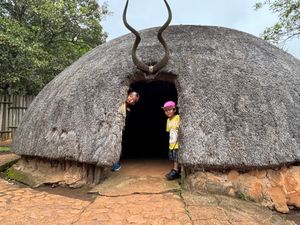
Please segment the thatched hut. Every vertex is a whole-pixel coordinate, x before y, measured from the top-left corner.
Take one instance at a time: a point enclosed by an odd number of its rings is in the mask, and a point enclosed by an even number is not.
[[[13,151],[25,158],[76,162],[101,168],[110,167],[120,156],[124,119],[117,109],[126,97],[129,86],[136,88],[146,97],[141,99],[139,108],[136,112],[136,118],[144,118],[133,123],[132,127],[139,128],[138,133],[143,133],[135,141],[140,140],[139,151],[127,152],[129,156],[146,157],[161,157],[160,150],[164,148],[164,128],[165,120],[160,108],[165,100],[172,99],[177,101],[182,119],[180,134],[180,160],[187,168],[216,169],[232,169],[245,170],[253,168],[267,168],[300,162],[300,61],[289,54],[256,37],[246,33],[221,27],[193,26],[169,26],[164,35],[170,49],[170,59],[168,65],[157,74],[148,76],[138,71],[132,61],[130,52],[134,38],[131,34],[120,37],[98,47],[82,57],[61,73],[42,90],[31,105],[18,129],[14,140]],[[142,41],[137,53],[146,63],[157,62],[161,57],[162,48],[156,39],[157,27],[141,31]],[[159,124],[155,131],[150,126],[154,123]],[[145,151],[140,146],[151,146]]]

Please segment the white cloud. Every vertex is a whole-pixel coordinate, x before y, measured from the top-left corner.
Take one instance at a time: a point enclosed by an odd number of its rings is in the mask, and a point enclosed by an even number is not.
[[[171,24],[185,24],[204,25],[221,26],[235,29],[259,36],[266,27],[270,26],[276,22],[277,17],[264,8],[256,12],[253,7],[257,0],[246,0],[248,1],[234,0],[221,1],[215,0],[206,1],[194,0],[168,0],[169,3],[172,9],[173,17]],[[151,27],[160,26],[164,23],[167,17],[167,11],[163,1],[161,0],[143,0],[130,0],[129,3],[127,17],[130,24],[134,26],[137,30],[143,29]],[[125,34],[129,32],[124,26],[122,20],[122,14],[125,3],[125,1],[117,0],[107,0],[110,11],[112,11],[113,15],[106,18],[106,20],[102,23],[105,31],[109,34],[108,38],[109,40]],[[294,39],[286,44],[285,49],[291,54],[300,59],[300,39]]]

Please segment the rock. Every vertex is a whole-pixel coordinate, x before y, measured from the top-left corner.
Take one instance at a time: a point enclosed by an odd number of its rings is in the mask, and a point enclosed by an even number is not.
[[[266,170],[253,170],[249,172],[249,175],[257,177],[258,179],[262,179],[265,178],[266,174],[267,174]]]
[[[268,193],[270,196],[272,201],[273,201],[275,209],[280,212],[283,213],[288,213],[289,211],[289,209],[287,205],[286,195],[282,188],[277,186],[278,187],[273,187],[269,188]]]
[[[225,225],[234,224],[249,225],[247,224],[256,225],[262,225],[260,224],[269,225],[295,225],[295,223],[288,221],[280,216],[276,213],[263,207],[258,204],[251,202],[219,195],[211,195],[207,194],[203,195],[199,195],[191,194],[187,192],[183,192],[182,196],[185,202],[186,208],[189,213],[191,217],[196,219],[194,224],[220,224]],[[217,219],[216,223],[213,222]]]
[[[0,157],[0,172],[1,172],[10,167],[17,162],[20,158],[20,156],[14,154],[8,153],[4,153],[6,154],[1,154]]]
[[[239,173],[235,170],[231,170],[228,174],[228,178],[230,181],[234,181],[238,179],[239,177]]]
[[[108,196],[115,196],[135,194],[137,193],[142,194],[150,194],[148,193],[156,194],[169,192],[174,191],[179,191],[180,187],[177,181],[168,181],[164,177],[144,176],[123,176],[112,176],[101,183],[95,186],[89,193],[97,193],[101,195]]]
[[[273,170],[271,169],[267,171],[267,173],[268,179],[271,185],[271,186],[275,187],[276,186],[282,186],[284,182],[283,176],[282,173],[281,174],[279,170]]]
[[[300,166],[293,166],[289,167],[284,167],[275,169],[259,170],[255,170],[243,173],[233,170],[229,171],[228,173],[214,172],[212,176],[212,172],[197,172],[188,176],[185,184],[185,188],[195,192],[201,193],[204,192],[219,194],[223,194],[231,196],[235,196],[245,200],[250,200],[261,203],[262,205],[275,208],[278,211],[282,213],[288,213],[291,206],[300,207]]]
[[[61,161],[48,160],[40,158],[34,157],[23,157],[14,165],[9,169],[7,174],[10,179],[13,179],[26,184],[32,187],[37,187],[43,184],[58,184],[62,186],[67,186],[75,188],[77,187],[81,187],[84,185],[91,185],[98,184],[102,180],[107,177],[108,172],[107,168],[96,167],[95,165],[80,164],[76,162],[60,160]]]
[[[9,168],[7,172],[7,177],[12,180],[16,180],[17,181],[28,185],[31,187],[37,187],[43,184],[42,180],[39,178],[32,176],[32,174],[21,171],[17,169],[13,166],[14,167]]]
[[[263,184],[260,182],[254,182],[249,190],[249,195],[251,198],[252,199],[256,202],[258,202],[262,201],[263,197]]]
[[[288,205],[292,205],[297,207],[300,208],[300,195],[299,191],[297,192],[296,192],[292,194],[288,194],[287,197],[287,203]]]

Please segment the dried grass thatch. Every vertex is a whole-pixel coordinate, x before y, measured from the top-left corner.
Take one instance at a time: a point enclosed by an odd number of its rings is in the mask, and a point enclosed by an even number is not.
[[[254,36],[234,30],[218,27],[190,26],[170,26],[164,34],[171,51],[169,64],[163,71],[177,76],[175,82],[178,92],[182,122],[180,135],[181,151],[180,160],[186,165],[207,168],[219,168],[223,169],[236,168],[242,169],[278,166],[299,161],[300,157],[300,61],[283,51]],[[13,147],[17,154],[43,157],[53,159],[63,159],[108,166],[120,156],[123,120],[117,109],[126,95],[128,85],[138,77],[130,55],[134,37],[130,34],[111,41],[96,48],[81,58],[61,73],[41,91],[32,104],[17,131]],[[156,39],[157,28],[141,31],[142,41],[137,54],[146,62],[157,62],[162,56],[163,51]]]

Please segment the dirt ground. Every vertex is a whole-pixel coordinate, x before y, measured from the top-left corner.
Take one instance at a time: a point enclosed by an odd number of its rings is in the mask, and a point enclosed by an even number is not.
[[[5,140],[0,140],[0,146],[11,146],[12,142],[12,139],[9,139]]]
[[[0,225],[39,224],[87,224],[91,225],[102,224],[153,224],[212,225],[267,225],[271,224],[282,225],[291,225],[296,223],[287,220],[278,214],[255,203],[218,195],[196,195],[182,190],[179,184],[180,180],[172,182],[166,181],[164,176],[172,166],[167,160],[128,160],[122,162],[122,167],[120,171],[111,174],[110,178],[91,189],[73,189],[49,186],[33,189],[0,179]]]

